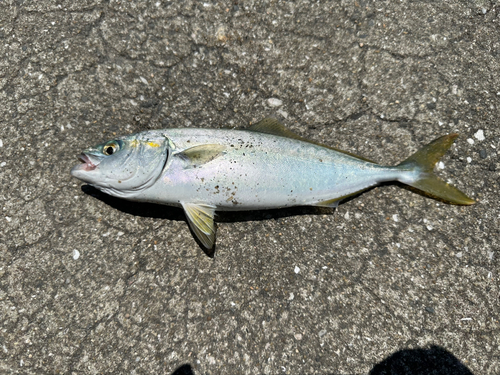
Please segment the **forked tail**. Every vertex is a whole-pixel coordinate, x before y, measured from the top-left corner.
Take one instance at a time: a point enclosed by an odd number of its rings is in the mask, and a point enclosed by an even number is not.
[[[450,134],[441,137],[428,144],[398,165],[397,168],[403,170],[419,170],[419,178],[414,181],[401,181],[406,184],[415,188],[430,196],[437,198],[450,203],[462,205],[473,205],[475,201],[456,188],[439,179],[433,172],[434,167],[438,160],[443,156],[453,143],[459,134]]]

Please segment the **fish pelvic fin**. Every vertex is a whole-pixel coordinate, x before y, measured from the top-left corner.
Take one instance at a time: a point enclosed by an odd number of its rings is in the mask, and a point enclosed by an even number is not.
[[[215,243],[215,236],[216,230],[214,221],[215,211],[215,207],[211,205],[203,204],[181,202],[183,208],[187,217],[190,228],[196,237],[206,250],[207,255],[213,257],[213,250]]]
[[[402,180],[400,181],[406,184],[417,189],[427,195],[445,202],[460,205],[471,205],[477,202],[470,198],[458,189],[439,179],[433,172],[434,167],[437,162],[448,150],[458,136],[458,134],[449,134],[436,139],[424,147],[396,166],[396,168],[402,171],[416,170],[420,171],[418,178],[412,181]]]

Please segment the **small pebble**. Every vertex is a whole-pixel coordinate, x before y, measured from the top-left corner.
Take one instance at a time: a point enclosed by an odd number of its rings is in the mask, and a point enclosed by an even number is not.
[[[432,307],[425,307],[425,311],[427,311],[427,312],[432,314],[435,313],[435,309]]]
[[[300,268],[297,266],[295,266],[294,271],[297,275],[300,271]]]
[[[277,107],[282,105],[282,101],[276,98],[271,98],[267,99],[267,104],[271,107]]]
[[[75,260],[79,259],[80,255],[80,252],[78,250],[74,249],[72,255],[74,260]]]
[[[284,117],[286,120],[288,117],[288,113],[282,110],[278,110],[277,113]]]
[[[481,149],[479,152],[479,155],[481,159],[486,159],[487,157],[487,151],[485,149]]]
[[[485,138],[484,133],[482,129],[479,129],[475,134],[474,132],[474,137],[480,141],[483,141]]]

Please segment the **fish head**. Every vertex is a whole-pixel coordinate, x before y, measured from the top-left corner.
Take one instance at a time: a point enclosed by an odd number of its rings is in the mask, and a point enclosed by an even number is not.
[[[82,162],[71,169],[72,176],[81,180],[108,194],[123,198],[132,198],[155,183],[160,176],[167,163],[171,146],[169,139],[165,135],[158,132],[144,132],[126,136],[120,137],[87,149],[77,157]]]

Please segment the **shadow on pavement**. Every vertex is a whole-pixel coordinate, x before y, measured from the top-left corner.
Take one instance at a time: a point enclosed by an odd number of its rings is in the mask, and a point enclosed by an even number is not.
[[[82,185],[81,190],[85,193],[122,212],[136,216],[163,219],[178,221],[183,221],[187,223],[185,215],[182,209],[178,207],[149,203],[129,201],[108,195],[89,185]],[[333,214],[334,208],[302,206],[288,208],[263,210],[245,211],[230,211],[222,212],[218,211],[215,218],[215,222],[236,222],[259,221],[272,219],[277,220],[288,217],[303,215],[314,215]],[[204,251],[207,256],[213,258],[216,250],[216,246],[212,249],[206,249],[192,232],[190,227],[191,233],[199,246]]]
[[[188,364],[184,364],[175,370],[171,375],[195,375],[193,371],[191,366]]]
[[[459,360],[452,354],[444,348],[437,346],[433,346],[428,349],[406,349],[398,351],[393,354],[374,366],[368,375],[473,375],[473,373]],[[195,375],[191,365],[185,364],[175,370],[171,375]],[[338,373],[331,373],[330,375],[342,375]]]
[[[437,346],[433,346],[428,349],[409,349],[401,350],[395,353],[381,362],[374,366],[369,375],[394,375],[398,374],[411,375],[473,375],[473,373],[459,360],[451,353],[442,347]]]
[[[89,185],[82,185],[81,189],[84,193],[93,197],[116,209],[129,214],[144,217],[159,218],[180,221],[186,221],[182,208],[152,203],[136,202],[110,196]],[[292,216],[307,215],[315,215],[332,214],[335,210],[332,208],[305,206],[299,206],[287,208],[262,210],[244,211],[217,211],[216,222],[241,222],[283,218]]]
[[[136,216],[145,217],[165,219],[177,221],[186,221],[184,213],[180,208],[156,204],[140,202],[129,201],[111,196],[104,193],[89,185],[82,185],[81,190],[85,193],[122,212]]]

